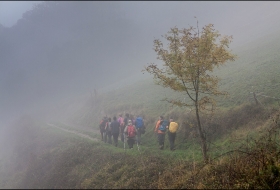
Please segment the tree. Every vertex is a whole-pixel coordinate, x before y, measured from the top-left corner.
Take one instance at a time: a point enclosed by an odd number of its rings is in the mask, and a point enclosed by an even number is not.
[[[224,64],[228,61],[234,61],[236,56],[228,50],[229,45],[232,39],[232,36],[221,36],[217,30],[215,30],[213,24],[209,24],[203,27],[201,32],[199,31],[198,22],[197,23],[197,29],[191,26],[187,29],[180,30],[176,27],[172,28],[168,33],[163,36],[168,41],[168,49],[164,49],[163,43],[158,39],[154,40],[154,49],[157,54],[157,59],[163,61],[162,67],[152,63],[145,67],[145,71],[153,75],[156,82],[156,84],[169,88],[175,91],[184,93],[190,100],[190,104],[180,100],[164,99],[168,102],[181,107],[188,106],[194,107],[195,109],[198,131],[201,143],[201,147],[204,160],[206,162],[208,161],[206,137],[200,119],[200,112],[209,110],[214,112],[215,105],[215,101],[214,97],[220,95],[227,95],[227,92],[219,91],[218,88],[218,84],[219,78],[216,76],[212,76],[211,73],[217,67]]]

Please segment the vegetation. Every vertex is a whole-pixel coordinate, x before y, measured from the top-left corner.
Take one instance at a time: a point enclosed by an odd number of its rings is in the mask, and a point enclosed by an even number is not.
[[[139,151],[135,148],[131,150],[124,150],[121,144],[116,148],[108,144],[87,140],[46,125],[42,125],[28,117],[22,118],[10,133],[21,133],[19,143],[15,143],[13,158],[16,159],[0,163],[7,163],[5,173],[2,167],[0,184],[2,188],[99,188],[174,188],[248,188],[278,188],[280,163],[279,162],[279,131],[280,127],[279,122],[280,111],[276,109],[269,109],[252,105],[244,105],[237,108],[217,114],[211,126],[216,126],[217,133],[212,138],[212,142],[209,151],[213,159],[207,165],[203,164],[203,158],[198,151],[199,143],[196,135],[192,135],[193,131],[189,127],[187,142],[176,141],[176,144],[182,143],[174,153],[167,149],[162,151],[158,150],[156,145],[147,141],[151,138],[148,131],[143,137],[144,144]],[[186,151],[184,146],[191,144]],[[239,118],[234,122],[230,121],[235,119]],[[181,127],[180,133],[184,132]],[[195,120],[195,114],[192,119]]]
[[[197,28],[189,27],[191,28],[179,30],[177,27],[171,29],[164,37],[169,43],[168,50],[163,48],[163,43],[159,40],[154,40],[154,47],[159,59],[164,62],[162,70],[156,64],[151,64],[145,68],[148,73],[152,74],[157,81],[158,84],[179,92],[184,92],[188,99],[190,99],[191,103],[187,103],[181,100],[166,99],[168,102],[181,107],[184,106],[191,106],[195,107],[197,122],[197,126],[201,141],[201,147],[205,163],[208,162],[206,137],[200,119],[200,113],[204,110],[214,112],[215,100],[211,96],[226,95],[226,92],[222,92],[218,90],[218,78],[209,74],[214,71],[213,70],[228,61],[233,61],[235,56],[228,51],[227,49],[231,41],[231,37],[225,36],[219,39],[220,35],[214,28],[212,23],[203,27],[201,33],[200,33],[197,21]]]

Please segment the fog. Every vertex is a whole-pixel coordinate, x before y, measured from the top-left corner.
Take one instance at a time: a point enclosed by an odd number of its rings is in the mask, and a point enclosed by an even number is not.
[[[186,28],[190,26],[196,26],[196,16],[200,27],[210,23],[223,35],[233,35],[233,42],[230,47],[233,51],[240,46],[260,37],[280,30],[279,15],[280,2],[209,2],[196,1],[188,2],[147,2],[97,2],[93,1],[79,2],[72,1],[70,2],[62,1],[60,2],[43,2],[23,14],[22,18],[18,20],[16,24],[10,27],[0,26],[0,87],[1,91],[0,100],[1,127],[27,113],[48,113],[44,110],[55,110],[58,104],[68,102],[77,97],[89,95],[96,88],[99,92],[118,87],[126,81],[132,82],[149,76],[141,74],[141,71],[147,63],[157,62],[155,53],[153,49],[153,40],[166,33],[172,27]]]

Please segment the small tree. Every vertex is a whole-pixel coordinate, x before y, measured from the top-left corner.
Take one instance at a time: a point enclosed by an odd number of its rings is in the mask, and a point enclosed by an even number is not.
[[[220,95],[227,95],[227,92],[218,91],[218,83],[219,79],[215,76],[210,75],[214,68],[219,66],[229,61],[234,61],[235,56],[227,50],[232,38],[231,36],[221,36],[218,31],[214,29],[213,24],[210,24],[203,27],[201,32],[199,31],[198,22],[197,23],[197,28],[192,27],[180,30],[176,27],[172,28],[167,34],[163,36],[168,42],[168,50],[164,49],[162,42],[158,39],[154,40],[154,49],[158,56],[157,59],[162,60],[163,62],[163,66],[159,68],[156,64],[152,63],[145,67],[145,71],[153,75],[156,82],[156,84],[166,87],[178,92],[182,92],[189,98],[191,103],[186,103],[180,100],[176,100],[164,99],[168,102],[181,107],[184,106],[190,106],[195,108],[198,130],[201,142],[201,145],[204,161],[208,162],[206,136],[200,121],[200,113],[203,111],[209,110],[213,111],[215,107],[215,100],[213,97]]]

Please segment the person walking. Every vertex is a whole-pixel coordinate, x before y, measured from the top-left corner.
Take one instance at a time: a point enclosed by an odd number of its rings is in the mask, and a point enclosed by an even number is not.
[[[125,114],[124,123],[125,128],[128,124],[128,120],[130,120],[129,115],[128,113]]]
[[[157,121],[156,126],[154,132],[157,133],[158,137],[158,141],[160,150],[163,150],[164,148],[165,134],[167,127],[168,129],[169,123],[167,120],[164,120],[163,116],[160,116],[158,122]]]
[[[133,149],[133,145],[135,142],[135,138],[137,133],[138,133],[136,129],[135,125],[133,125],[131,120],[128,120],[128,125],[125,127],[124,132],[126,134],[127,138],[127,142],[129,149]]]
[[[129,120],[129,114],[127,113],[125,114],[125,117],[123,121],[124,124],[124,129],[128,125],[128,120]],[[124,146],[126,145],[124,144]],[[123,141],[125,143],[125,142]],[[123,132],[124,133],[124,132]],[[123,135],[124,135],[124,134]]]
[[[135,125],[137,130],[137,138],[136,140],[139,145],[141,144],[141,135],[145,129],[144,129],[145,127],[143,118],[138,115],[135,121]]]
[[[130,117],[129,117],[132,122],[133,125],[135,125],[135,120],[133,115],[131,114],[130,113]]]
[[[110,144],[112,144],[112,140],[111,125],[110,127],[111,123],[111,119],[109,116],[107,123],[106,122],[105,133],[105,139],[104,137],[105,143],[108,142]]]
[[[114,144],[117,148],[118,144],[118,138],[120,130],[120,124],[117,120],[116,116],[114,116],[113,119],[113,121],[110,126],[111,126],[111,132],[113,137],[114,143]]]
[[[100,121],[99,125],[101,137],[102,142],[104,140],[105,130],[106,125],[107,121],[107,117],[105,117]]]
[[[119,113],[119,117],[117,121],[118,121],[120,125],[120,129],[121,131],[120,130],[121,135],[120,133],[121,137],[121,141],[124,142],[124,136],[123,132],[124,134],[124,129],[125,125],[124,124],[124,120],[121,113],[120,115]]]
[[[176,133],[178,129],[178,123],[174,122],[173,119],[174,118],[170,118],[169,122],[170,122],[168,129],[168,136],[170,144],[170,150],[173,151],[175,150],[174,146],[176,135]]]

